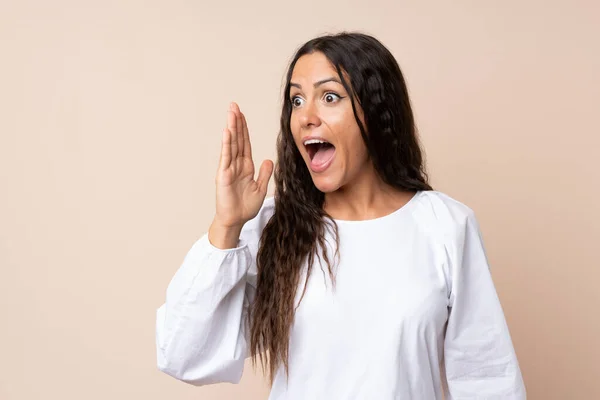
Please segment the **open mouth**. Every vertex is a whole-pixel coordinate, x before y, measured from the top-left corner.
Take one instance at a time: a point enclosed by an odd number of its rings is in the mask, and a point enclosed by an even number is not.
[[[314,139],[312,139],[305,142],[305,146],[312,163],[317,164],[323,164],[329,160],[332,156],[335,151],[335,146],[325,141]]]

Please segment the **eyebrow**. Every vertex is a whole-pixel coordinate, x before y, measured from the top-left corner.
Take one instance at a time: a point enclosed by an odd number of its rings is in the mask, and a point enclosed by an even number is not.
[[[313,85],[314,88],[317,88],[319,86],[329,82],[335,82],[339,84],[341,84],[341,83],[338,79],[334,77],[331,77],[315,82]],[[290,87],[295,87],[299,89],[302,89],[301,85],[296,83],[290,82]]]

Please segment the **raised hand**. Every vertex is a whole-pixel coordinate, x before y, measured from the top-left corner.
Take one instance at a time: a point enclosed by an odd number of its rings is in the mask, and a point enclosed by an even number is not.
[[[238,234],[244,224],[257,215],[263,203],[267,193],[268,183],[273,171],[273,163],[270,159],[263,161],[259,170],[258,177],[255,181],[255,171],[248,129],[245,118],[237,104],[232,103],[227,118],[227,127],[223,130],[221,155],[216,177],[216,214],[209,235],[217,230],[221,233],[225,230],[230,231],[228,244],[233,244],[232,237]],[[212,234],[211,240],[216,236],[225,236],[222,234]]]

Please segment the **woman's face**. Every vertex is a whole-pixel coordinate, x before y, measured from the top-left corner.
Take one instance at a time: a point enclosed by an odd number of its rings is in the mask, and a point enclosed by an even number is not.
[[[340,81],[337,72],[323,53],[316,52],[301,57],[295,65],[291,78],[290,97],[292,104],[292,111],[290,124],[295,143],[307,165],[314,183],[319,190],[326,193],[335,191],[354,179],[369,161],[367,150],[361,135],[360,129],[354,116],[350,98]],[[362,110],[357,109],[357,113],[362,119]]]

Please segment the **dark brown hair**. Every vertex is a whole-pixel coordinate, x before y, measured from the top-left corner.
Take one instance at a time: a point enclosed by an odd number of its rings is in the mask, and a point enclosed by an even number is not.
[[[305,289],[315,258],[320,248],[334,285],[335,281],[331,263],[325,250],[325,234],[327,226],[331,225],[339,248],[339,238],[335,222],[323,209],[325,196],[314,184],[309,171],[294,141],[290,127],[292,104],[289,97],[291,76],[296,63],[303,55],[320,52],[326,56],[336,70],[352,101],[352,107],[370,158],[379,176],[386,183],[402,191],[430,190],[406,85],[398,64],[388,49],[372,36],[359,33],[342,33],[313,38],[297,51],[289,67],[284,92],[279,135],[277,141],[278,160],[274,176],[276,186],[274,214],[263,230],[257,257],[258,278],[256,296],[249,315],[250,333],[250,348],[254,366],[259,356],[264,371],[268,370],[269,382],[272,384],[277,367],[283,363],[287,375],[289,374],[288,353],[290,333],[295,314],[294,303],[303,265],[307,266]],[[358,117],[357,106],[363,110],[364,126]]]

